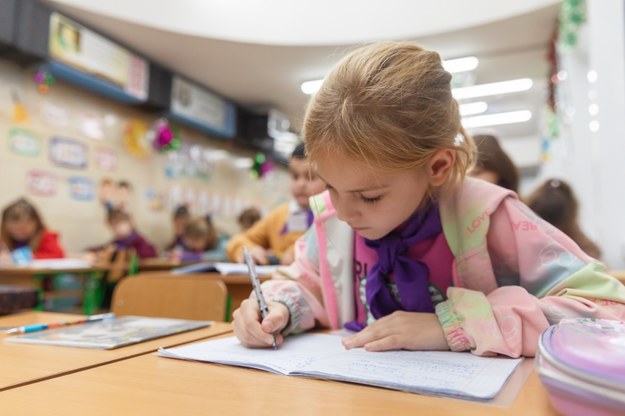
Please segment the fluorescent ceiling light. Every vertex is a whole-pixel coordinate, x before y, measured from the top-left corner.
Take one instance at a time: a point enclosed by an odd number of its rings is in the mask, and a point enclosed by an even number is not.
[[[478,66],[479,62],[478,58],[472,56],[460,58],[447,60],[443,61],[443,66],[445,70],[451,73],[455,73],[464,72],[470,71],[474,69]]]
[[[505,94],[509,93],[527,91],[532,87],[533,81],[528,78],[523,78],[514,80],[491,83],[458,88],[453,89],[452,92],[454,98],[458,100],[472,98],[488,96]]]
[[[532,115],[532,112],[528,110],[519,110],[521,111],[504,112],[464,118],[462,120],[462,124],[466,129],[473,128],[518,123],[525,122],[531,119]]]
[[[459,111],[461,116],[469,116],[484,113],[488,108],[487,102],[482,101],[477,102],[462,104],[459,107]]]
[[[476,68],[479,64],[479,59],[473,56],[466,57],[448,60],[443,61],[443,66],[445,70],[451,73],[454,73],[470,71]],[[323,79],[320,79],[303,82],[301,85],[302,92],[309,95],[315,94],[319,89],[323,83]]]
[[[301,86],[301,90],[306,94],[310,95],[314,94],[318,91],[321,86],[323,82],[323,79],[319,79],[317,80],[307,81],[302,83]]]

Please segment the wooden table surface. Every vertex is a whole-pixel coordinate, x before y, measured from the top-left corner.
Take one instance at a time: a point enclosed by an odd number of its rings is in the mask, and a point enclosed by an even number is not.
[[[109,415],[113,414],[182,415],[322,415],[352,415],[357,416],[376,415],[481,415],[548,416],[557,415],[549,403],[546,391],[533,371],[524,383],[519,395],[506,406],[432,397],[353,384],[278,375],[258,370],[163,358],[153,353],[141,356],[7,391],[0,394],[3,410],[9,413],[60,415]]]
[[[80,348],[22,344],[4,342],[6,335],[1,330],[0,341],[0,391],[42,380],[121,360],[155,351],[162,346],[173,346],[207,338],[219,334],[230,332],[230,325],[218,322],[209,327],[161,338],[111,350],[99,350]],[[26,312],[0,318],[0,326],[5,327],[18,326],[39,323],[64,322],[81,319],[82,315],[75,315],[46,312]]]

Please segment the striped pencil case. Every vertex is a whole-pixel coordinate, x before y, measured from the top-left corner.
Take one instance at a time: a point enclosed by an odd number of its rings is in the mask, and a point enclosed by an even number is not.
[[[541,380],[547,389],[553,406],[563,415],[598,416],[611,415],[625,415],[625,322],[599,319],[580,318],[576,319],[565,319],[544,331],[540,337],[538,352],[535,362],[537,370]]]

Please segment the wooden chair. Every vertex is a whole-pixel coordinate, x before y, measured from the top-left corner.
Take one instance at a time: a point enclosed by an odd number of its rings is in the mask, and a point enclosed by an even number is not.
[[[144,273],[122,279],[118,284],[113,294],[112,305],[112,310],[117,316],[132,315],[200,320],[214,320],[223,321],[226,314],[227,289],[222,281],[214,279],[206,279],[196,275],[181,275],[183,276]]]

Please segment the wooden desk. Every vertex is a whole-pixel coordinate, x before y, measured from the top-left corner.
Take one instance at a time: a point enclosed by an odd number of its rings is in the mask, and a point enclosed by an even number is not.
[[[230,331],[230,325],[223,323],[216,323],[210,327],[187,332],[140,343],[112,350],[96,350],[80,348],[19,344],[4,342],[4,332],[0,337],[0,391],[78,371],[129,358],[155,351],[162,346],[173,346],[207,338]],[[60,322],[80,319],[80,315],[75,315],[44,312],[26,312],[0,318],[0,326],[8,327],[38,323]]]
[[[488,416],[492,415],[545,416],[557,415],[549,403],[546,392],[535,373],[531,374],[512,406],[506,407],[444,398],[437,398],[352,384],[277,375],[263,371],[163,358],[153,353],[7,391],[0,395],[4,412],[69,416],[74,415],[148,414],[153,416],[178,414],[185,415],[213,414],[218,415],[357,415],[471,415]]]
[[[14,284],[36,288],[39,293],[39,303],[36,309],[43,310],[46,294],[43,287],[43,281],[46,276],[52,276],[62,274],[71,274],[82,278],[83,282],[82,298],[83,308],[83,312],[87,315],[93,314],[100,305],[103,296],[100,283],[102,273],[108,270],[108,266],[101,266],[96,265],[86,268],[81,267],[62,269],[52,269],[32,267],[28,267],[6,266],[0,267],[0,283],[5,284]]]

